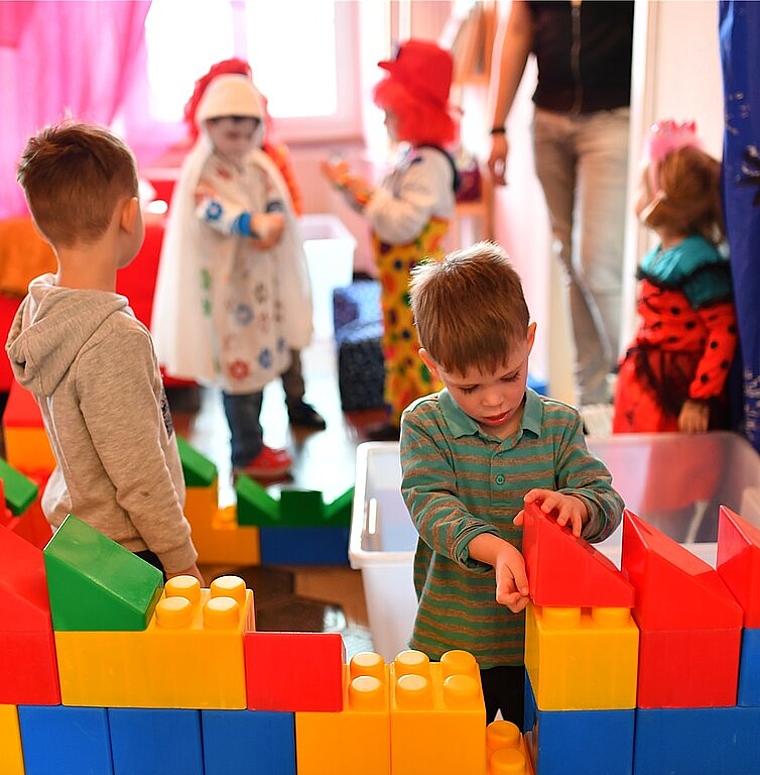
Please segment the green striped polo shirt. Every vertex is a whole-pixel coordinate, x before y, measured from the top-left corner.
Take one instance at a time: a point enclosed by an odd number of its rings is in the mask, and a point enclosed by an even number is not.
[[[494,533],[521,548],[521,528],[513,526],[513,519],[523,507],[523,495],[533,487],[555,490],[580,497],[587,504],[590,518],[583,531],[584,538],[595,543],[608,537],[621,522],[623,501],[612,487],[610,472],[587,448],[578,411],[564,403],[543,397],[528,388],[519,430],[504,441],[481,430],[476,422],[460,409],[447,390],[419,399],[407,408],[403,416],[400,444],[403,496],[419,536],[414,562],[414,577],[418,606],[410,647],[424,652],[434,661],[451,648],[472,652],[482,668],[523,663],[524,641],[524,611],[517,615],[495,601],[495,575],[492,567],[469,557],[468,543],[480,533]]]

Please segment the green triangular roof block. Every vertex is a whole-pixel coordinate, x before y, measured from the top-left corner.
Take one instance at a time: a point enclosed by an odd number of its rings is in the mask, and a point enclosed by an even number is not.
[[[156,568],[74,516],[68,515],[43,550],[54,631],[141,631],[146,629],[164,585],[162,573]]]
[[[314,490],[282,489],[280,496],[280,508],[281,526],[294,527],[307,527],[322,526],[325,516],[325,510],[322,492]]]
[[[280,519],[280,509],[279,502],[272,498],[262,486],[247,476],[239,476],[235,482],[235,488],[237,499],[237,513],[238,525],[268,526],[281,524]]]
[[[354,498],[354,487],[350,487],[346,492],[341,495],[326,507],[325,518],[331,525],[338,526],[346,526],[350,525]]]
[[[3,483],[3,488],[6,502],[12,514],[18,516],[24,513],[34,502],[37,497],[39,489],[37,484],[15,469],[6,461],[0,457],[0,479]]]
[[[218,477],[218,471],[215,464],[195,449],[185,440],[177,435],[177,441],[186,487],[207,487],[212,485]]]

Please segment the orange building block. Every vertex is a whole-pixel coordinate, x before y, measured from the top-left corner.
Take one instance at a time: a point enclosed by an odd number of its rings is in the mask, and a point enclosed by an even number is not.
[[[389,690],[388,669],[380,655],[368,652],[356,655],[344,669],[343,711],[337,713],[321,712],[296,712],[295,717],[297,763],[299,775],[376,775],[391,775],[390,749]]]
[[[69,631],[55,633],[63,704],[77,706],[212,709],[241,709],[246,707],[246,697],[243,641],[245,633],[254,629],[253,594],[239,577],[229,576],[218,578],[206,589],[202,589],[194,577],[180,576],[168,580],[146,631],[96,632]]]
[[[461,651],[446,652],[439,663],[431,663],[422,652],[412,650],[399,653],[390,668],[391,707],[391,769],[394,775],[418,775],[424,772],[439,775],[484,775],[486,768],[486,736],[485,707],[477,663],[471,654]]]
[[[628,709],[636,707],[639,631],[628,608],[539,607],[531,604],[526,611],[525,664],[539,710],[580,710]]]
[[[25,775],[25,771],[18,717],[17,706],[0,704],[0,775]]]
[[[524,738],[518,727],[514,723],[504,720],[496,720],[489,724],[486,731],[488,766],[487,775],[533,775],[533,771],[531,759],[526,747]]]

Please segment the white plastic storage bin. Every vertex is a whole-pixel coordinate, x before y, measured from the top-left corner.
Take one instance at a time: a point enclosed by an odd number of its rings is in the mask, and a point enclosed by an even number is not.
[[[760,457],[744,437],[724,431],[697,435],[673,434],[624,434],[603,438],[587,437],[587,446],[605,462],[613,476],[613,483],[630,511],[651,523],[714,566],[719,508],[723,504],[760,528]],[[397,442],[369,442],[358,445],[356,483],[349,543],[349,557],[352,568],[361,569],[370,626],[376,651],[389,661],[407,647],[417,606],[411,573],[417,536],[400,493],[401,470]],[[596,546],[619,566],[623,531],[618,529],[611,537]]]
[[[358,445],[356,478],[348,553],[351,567],[361,571],[369,622],[374,648],[389,663],[399,652],[407,648],[416,610],[416,598],[413,586],[412,569],[417,536],[400,493],[401,474],[398,442],[368,442]]]

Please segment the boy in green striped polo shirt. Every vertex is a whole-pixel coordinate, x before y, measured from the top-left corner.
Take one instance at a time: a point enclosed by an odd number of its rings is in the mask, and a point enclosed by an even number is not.
[[[411,278],[411,302],[421,345],[420,358],[445,386],[444,390],[413,402],[403,414],[400,443],[403,496],[419,535],[413,568],[418,607],[410,646],[436,660],[449,649],[463,649],[473,653],[480,665],[488,722],[498,713],[522,727],[524,679],[524,609],[529,601],[525,566],[521,551],[522,510],[526,503],[538,502],[546,513],[556,509],[557,521],[590,542],[606,539],[621,522],[623,503],[604,464],[587,450],[581,416],[572,406],[541,396],[527,387],[528,359],[534,342],[536,323],[531,323],[520,280],[502,247],[483,241],[467,249],[448,254],[442,263],[432,261],[417,266]]]

